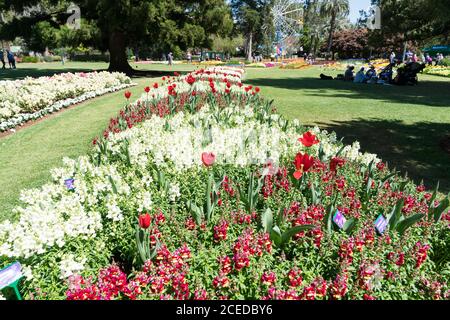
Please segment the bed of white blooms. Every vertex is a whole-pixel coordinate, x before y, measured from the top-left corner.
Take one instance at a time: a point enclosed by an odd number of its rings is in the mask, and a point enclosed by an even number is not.
[[[51,171],[53,181],[39,188],[23,191],[20,198],[22,205],[15,209],[17,220],[0,222],[0,256],[12,258],[27,258],[44,253],[52,247],[62,248],[72,238],[94,239],[107,221],[110,226],[124,220],[124,210],[134,209],[136,213],[153,209],[153,195],[150,186],[154,183],[151,174],[146,167],[150,163],[181,176],[183,171],[202,166],[201,158],[202,152],[213,152],[216,156],[216,163],[238,166],[247,166],[253,164],[276,163],[284,157],[293,157],[297,152],[306,150],[298,140],[301,128],[297,119],[286,124],[279,115],[262,115],[250,104],[240,109],[232,103],[227,107],[218,111],[213,105],[205,105],[198,113],[180,112],[165,118],[154,116],[141,124],[125,131],[110,135],[105,144],[113,160],[105,164],[94,163],[93,157],[83,156],[76,159],[63,159],[64,165]],[[340,148],[334,135],[315,127],[310,130],[320,138],[323,153],[328,157],[335,155]],[[358,142],[344,148],[340,156],[366,164],[379,161],[374,154],[361,154]],[[86,261],[82,258],[69,255],[63,258],[59,265],[62,278],[82,269]],[[192,87],[184,81],[178,81],[177,92],[192,90],[205,91],[210,90],[207,82],[196,82]],[[178,181],[171,181],[166,197],[168,201],[175,202],[181,196]],[[118,160],[125,146],[132,166],[126,167]],[[159,98],[168,96],[166,87],[151,90]],[[64,183],[66,179],[74,179],[74,190],[68,190]],[[317,156],[319,152],[318,145],[308,149],[310,155]],[[225,83],[215,83],[219,92],[225,89]],[[239,86],[232,86],[231,91],[244,92]],[[100,148],[98,144],[93,154],[100,154]]]
[[[13,128],[28,121],[37,119],[67,107],[95,97],[101,95],[119,90],[133,85],[130,78],[122,73],[112,73],[104,71],[105,72],[77,73],[64,73],[50,77],[26,78],[22,80],[8,81],[0,81],[0,132]]]

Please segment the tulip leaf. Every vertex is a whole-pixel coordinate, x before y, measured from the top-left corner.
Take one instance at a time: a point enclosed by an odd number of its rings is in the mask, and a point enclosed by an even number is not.
[[[434,221],[435,223],[439,222],[444,212],[450,205],[450,198],[449,200],[450,194],[443,200],[442,200],[440,204],[433,210],[434,214]]]
[[[281,244],[282,239],[281,232],[278,226],[274,226],[270,233],[270,237],[272,241],[273,241],[275,245],[279,247]]]
[[[352,218],[348,220],[347,220],[344,225],[343,228],[344,232],[348,233],[347,234],[351,233],[351,231],[355,228],[356,224],[356,219]]]
[[[398,222],[396,229],[400,234],[401,235],[403,235],[404,234],[406,230],[419,221],[426,215],[422,214],[416,214],[409,217],[405,218],[401,221]]]
[[[296,226],[291,228],[283,233],[281,237],[281,246],[285,245],[290,239],[292,237],[298,233],[301,232],[310,230],[316,227],[313,225],[302,225],[300,226]]]
[[[387,219],[389,224],[390,229],[393,230],[397,227],[396,226],[400,220],[402,215],[402,212],[401,212],[404,205],[404,199],[402,198],[403,199],[399,199],[396,204],[392,209],[391,213],[387,215]]]
[[[264,212],[261,217],[261,222],[264,232],[271,234],[270,233],[271,229],[272,231],[273,221],[273,216],[272,212],[270,208],[267,208]]]

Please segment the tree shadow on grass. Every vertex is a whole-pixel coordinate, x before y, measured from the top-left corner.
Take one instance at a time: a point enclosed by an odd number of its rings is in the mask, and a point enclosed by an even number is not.
[[[450,153],[444,150],[442,142],[450,138],[450,124],[425,122],[416,123],[411,125],[398,121],[374,119],[355,119],[350,121],[338,121],[331,123],[318,123],[319,126],[330,131],[335,131],[338,137],[344,137],[344,143],[349,144],[356,140],[360,142],[362,150],[376,154],[385,161],[389,163],[390,168],[396,168],[403,173],[407,173],[417,184],[423,180],[427,188],[434,188],[437,182],[440,181],[440,192],[450,192]]]
[[[0,80],[16,80],[23,79],[27,77],[32,77],[34,78],[46,76],[52,76],[56,74],[67,73],[69,72],[74,73],[82,72],[109,71],[105,69],[77,68],[70,68],[62,67],[61,69],[53,68],[46,69],[32,68],[23,68],[0,70]],[[147,70],[143,69],[135,69],[131,77],[136,79],[141,78],[157,77],[168,76],[173,76],[175,71],[164,70],[160,71],[156,70]],[[190,71],[178,71],[179,74],[184,74]]]
[[[417,105],[439,107],[450,107],[450,80],[444,79],[442,81],[422,80],[415,86],[400,86],[365,84],[359,84],[335,80],[321,80],[317,78],[306,77],[300,78],[257,78],[248,80],[249,83],[256,86],[264,86],[295,90],[302,90],[302,94],[306,96],[331,96],[336,98],[353,99],[371,99],[390,102]]]

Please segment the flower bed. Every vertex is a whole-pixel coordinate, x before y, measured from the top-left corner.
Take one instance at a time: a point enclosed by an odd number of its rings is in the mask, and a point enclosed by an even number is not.
[[[28,78],[22,80],[8,81],[0,81],[0,132],[13,128],[28,121],[37,119],[61,109],[94,97],[119,90],[133,85],[130,78],[121,73],[97,72],[90,73],[64,73],[50,77]]]
[[[358,143],[345,147],[334,135],[316,128],[305,128],[296,121],[289,122],[277,114],[273,105],[261,96],[259,88],[241,84],[242,70],[222,68],[199,72],[210,77],[195,77],[195,73],[164,79],[164,84],[146,88],[142,98],[125,108],[111,120],[102,137],[94,139],[92,153],[74,160],[64,159],[64,167],[52,170],[53,182],[22,193],[16,221],[0,223],[0,267],[18,259],[22,264],[27,278],[23,286],[26,298],[43,299],[412,299],[448,298],[449,250],[449,226],[448,199],[440,199],[392,171],[374,155],[360,153]],[[382,214],[387,219],[388,227],[378,218]]]
[[[433,75],[441,76],[446,77],[450,77],[450,67],[442,66],[429,66],[425,68],[423,72],[426,74]]]
[[[301,60],[297,60],[293,61],[281,66],[280,68],[283,69],[303,69],[310,68],[311,66],[309,63],[302,59]]]

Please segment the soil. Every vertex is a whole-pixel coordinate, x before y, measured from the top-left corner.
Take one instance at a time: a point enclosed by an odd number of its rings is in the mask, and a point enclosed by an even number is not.
[[[450,136],[447,136],[443,138],[440,142],[440,146],[442,149],[443,150],[450,155]]]

